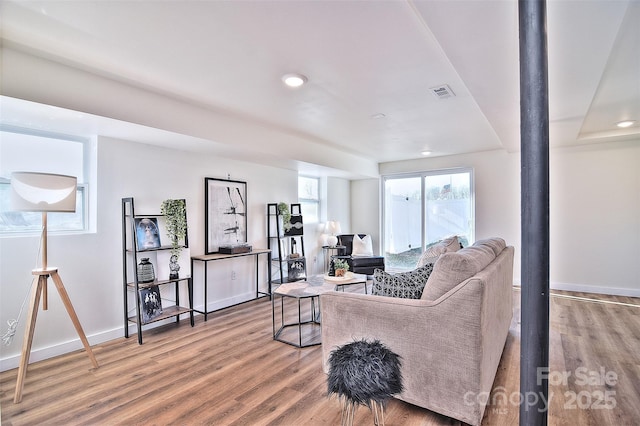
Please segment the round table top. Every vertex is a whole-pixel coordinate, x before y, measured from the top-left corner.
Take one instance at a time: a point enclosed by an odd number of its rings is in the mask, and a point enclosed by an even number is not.
[[[366,275],[358,274],[350,274],[342,280],[325,280],[323,275],[311,276],[305,281],[300,281],[282,284],[275,289],[273,294],[278,294],[284,296],[300,298],[311,297],[317,296],[323,293],[336,290],[336,286],[340,285],[360,283],[366,282]]]

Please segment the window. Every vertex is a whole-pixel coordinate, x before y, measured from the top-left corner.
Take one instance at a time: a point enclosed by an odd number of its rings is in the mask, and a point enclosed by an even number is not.
[[[319,178],[299,176],[298,181],[298,200],[301,205],[302,215],[303,213],[304,223],[315,223],[319,222],[320,203],[319,192]]]
[[[0,235],[32,234],[41,231],[41,212],[11,212],[9,200],[11,173],[15,171],[29,171],[62,174],[77,176],[76,213],[48,213],[48,228],[50,232],[73,232],[88,230],[88,195],[87,168],[89,153],[89,141],[81,138],[3,126],[0,130]]]
[[[450,235],[458,235],[465,246],[473,241],[474,215],[472,172],[467,169],[428,172],[408,175],[383,177],[383,196],[383,242],[387,266],[391,270],[408,270],[414,268],[421,254],[426,247]]]

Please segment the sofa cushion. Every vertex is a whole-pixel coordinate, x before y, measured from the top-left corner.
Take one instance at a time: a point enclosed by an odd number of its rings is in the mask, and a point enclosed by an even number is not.
[[[454,252],[460,250],[460,244],[459,240],[457,236],[453,236],[442,240],[441,242],[445,247],[447,252]]]
[[[460,244],[457,236],[453,236],[437,242],[429,247],[423,252],[416,265],[416,268],[423,266],[428,263],[434,263],[439,256],[447,252],[454,252],[460,249]]]
[[[423,290],[434,267],[434,263],[430,263],[411,271],[400,273],[391,274],[381,270],[375,269],[373,277],[372,294],[382,296],[403,298],[414,299],[418,299],[422,296]]]
[[[492,238],[489,238],[476,241],[472,246],[487,246],[491,248],[497,257],[506,247],[506,243],[504,239],[496,237]]]
[[[352,246],[352,250],[351,255],[355,257],[360,256],[373,256],[372,240],[370,235],[365,235],[362,239],[356,234],[353,239]]]
[[[455,252],[449,252],[442,254],[434,264],[433,271],[429,278],[422,295],[421,299],[434,301],[465,280],[471,277],[483,269],[496,258],[492,248],[481,245],[479,246],[470,246]]]

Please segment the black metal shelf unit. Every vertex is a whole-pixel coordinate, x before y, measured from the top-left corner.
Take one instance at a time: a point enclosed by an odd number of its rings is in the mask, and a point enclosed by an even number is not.
[[[267,233],[268,249],[272,251],[269,266],[269,276],[272,284],[279,284],[290,282],[298,281],[306,278],[306,263],[302,223],[301,205],[297,203],[290,204],[290,212],[295,226],[286,231],[282,227],[282,216],[279,211],[278,207],[278,203],[269,203],[267,206]],[[294,254],[298,254],[297,258]]]
[[[136,216],[133,197],[122,198],[122,250],[124,313],[124,337],[129,338],[129,324],[134,323],[137,327],[138,343],[143,344],[142,329],[144,325],[175,317],[176,323],[180,322],[180,316],[187,313],[190,318],[190,325],[194,327],[193,294],[192,276],[188,275],[176,278],[160,279],[156,278],[151,282],[139,282],[137,268],[138,262],[147,255],[171,250],[171,246],[162,246],[150,248],[139,248],[136,226],[136,219],[154,218],[159,219],[165,216],[156,214]],[[175,300],[162,299],[173,303],[173,306],[162,306],[162,312],[150,318],[143,318],[143,313],[141,309],[141,291],[149,290],[155,286],[166,286],[173,285],[175,290]],[[188,294],[188,306],[182,306],[180,302],[180,283],[186,283]],[[188,247],[188,231],[184,241],[183,247]],[[130,309],[130,299],[134,299],[135,307]],[[128,315],[135,310],[135,315]]]

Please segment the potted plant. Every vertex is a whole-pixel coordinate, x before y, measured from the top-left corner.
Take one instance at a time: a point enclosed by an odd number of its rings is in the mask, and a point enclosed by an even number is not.
[[[333,261],[335,273],[336,278],[337,277],[344,277],[349,269],[349,265],[346,259],[334,259]]]
[[[167,199],[162,202],[161,207],[161,214],[165,215],[166,225],[166,231],[172,245],[171,252],[172,256],[179,257],[181,251],[183,247],[181,244],[185,239],[187,230],[186,211],[185,199]]]
[[[291,227],[291,215],[288,204],[287,204],[283,202],[279,202],[277,206],[279,216],[282,218],[283,228],[283,233],[288,232],[288,231]]]

